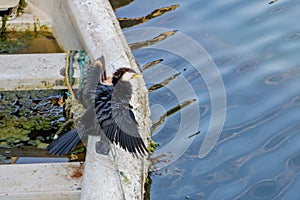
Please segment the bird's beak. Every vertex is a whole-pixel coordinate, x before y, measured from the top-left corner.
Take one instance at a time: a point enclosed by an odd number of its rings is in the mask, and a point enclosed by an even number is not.
[[[144,77],[140,74],[135,74],[132,76],[132,80],[134,78],[140,78]]]

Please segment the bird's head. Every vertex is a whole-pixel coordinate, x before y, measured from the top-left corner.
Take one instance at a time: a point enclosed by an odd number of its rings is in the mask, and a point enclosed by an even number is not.
[[[124,82],[128,82],[132,79],[137,78],[141,78],[142,76],[141,74],[137,74],[133,69],[127,68],[119,68],[114,74],[112,79],[112,83],[115,87],[116,86],[119,80],[126,81]]]

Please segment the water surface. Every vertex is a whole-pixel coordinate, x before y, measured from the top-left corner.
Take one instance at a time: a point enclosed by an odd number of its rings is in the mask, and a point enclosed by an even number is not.
[[[244,1],[239,0],[219,1],[194,0],[188,1],[155,1],[138,0],[116,10],[116,15],[121,18],[134,18],[135,22],[139,19],[139,22],[123,29],[129,43],[148,41],[144,46],[135,49],[134,54],[142,69],[147,85],[151,89],[149,95],[152,113],[152,119],[155,123],[152,139],[160,145],[152,156],[153,162],[152,184],[150,194],[152,199],[298,199],[300,182],[299,174],[300,166],[300,106],[300,93],[299,89],[300,61],[298,56],[300,49],[300,27],[298,21],[300,17],[300,1],[280,0],[273,3],[264,0]],[[226,112],[225,123],[218,141],[211,152],[203,158],[199,158],[199,149],[212,121],[212,99],[217,101],[226,99]],[[211,71],[210,62],[215,63],[224,84],[226,96],[221,95],[221,92],[208,86],[219,79],[218,74],[212,74],[210,80],[206,81],[202,74]],[[198,49],[186,43],[182,44],[180,34],[189,37],[208,53],[197,53]],[[177,30],[160,41],[151,40],[163,32],[161,28],[167,31]],[[175,5],[175,9],[163,13],[158,10]],[[174,159],[179,148],[184,150],[178,160]],[[198,119],[193,115],[195,111],[199,113]],[[147,20],[140,20],[144,16],[148,16]],[[199,55],[190,58],[186,55]],[[188,148],[183,148],[188,143]],[[224,112],[219,108],[218,112]]]

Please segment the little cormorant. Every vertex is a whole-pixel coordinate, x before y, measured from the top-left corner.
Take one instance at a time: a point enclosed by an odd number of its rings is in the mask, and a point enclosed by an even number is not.
[[[130,79],[142,77],[133,70],[129,68],[120,68],[113,74],[112,85],[103,84],[106,80],[105,65],[103,55],[101,58],[95,61],[95,66],[88,69],[87,75],[83,83],[83,88],[79,95],[78,99],[82,103],[86,110],[80,119],[75,129],[73,129],[52,142],[47,148],[48,152],[54,155],[65,155],[77,145],[82,137],[89,135],[100,135],[102,140],[108,140],[117,144],[127,151],[136,154],[144,155],[147,151],[147,149],[138,131],[138,124],[135,118],[130,101],[132,97],[132,86],[130,83]]]

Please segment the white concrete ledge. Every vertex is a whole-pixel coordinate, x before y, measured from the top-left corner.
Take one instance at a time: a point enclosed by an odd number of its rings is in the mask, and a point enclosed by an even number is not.
[[[65,68],[66,60],[66,53],[58,53],[54,54],[29,54],[7,55],[0,55],[0,91],[27,90],[50,89],[66,89],[64,78],[60,73],[61,69]],[[74,78],[79,78],[79,69],[75,65]]]
[[[74,200],[79,200],[80,198],[81,185],[83,170],[83,166],[79,163],[48,163],[44,164],[27,164],[5,165],[1,165],[0,168],[1,173],[0,174],[0,199],[3,200],[51,200],[55,199]]]
[[[7,28],[6,26],[7,31],[24,31],[26,30],[35,31],[40,29],[40,27],[46,27],[50,28],[51,26],[51,19],[49,15],[48,14],[32,4],[29,0],[25,1],[27,2],[28,6],[25,7],[24,11],[21,15],[14,19],[7,22]],[[1,20],[0,24],[2,24]]]
[[[111,153],[107,156],[100,155],[95,152],[95,143],[99,141],[99,137],[89,137],[85,166],[86,170],[83,179],[83,183],[81,196],[81,200],[107,199],[122,200],[126,199],[135,200],[139,200],[143,199],[144,191],[144,182],[148,173],[148,161],[144,158],[138,158],[134,157],[129,153],[117,147],[117,160],[115,163]],[[124,67],[129,67],[139,72],[138,68],[124,36],[110,4],[108,0],[93,0],[89,1],[73,0],[68,0],[71,12],[77,15],[73,17],[75,27],[80,31],[79,36],[86,52],[94,59],[104,55],[106,63],[106,68],[109,75],[117,68]],[[137,120],[139,124],[139,131],[146,144],[148,144],[147,138],[149,138],[151,122],[149,117],[150,115],[147,92],[144,81],[140,80],[134,84],[134,92],[137,99],[133,106]],[[122,172],[123,176],[119,175],[116,165],[118,170]]]

